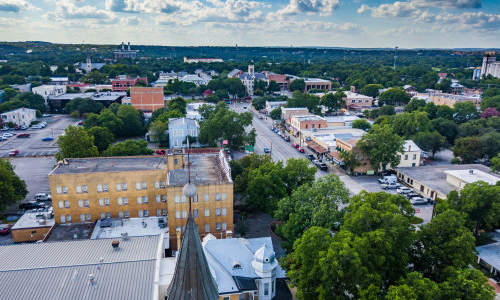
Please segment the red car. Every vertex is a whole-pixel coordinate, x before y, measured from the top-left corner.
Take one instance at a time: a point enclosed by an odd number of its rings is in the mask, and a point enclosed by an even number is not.
[[[30,134],[28,133],[22,133],[18,135],[17,134],[17,138],[26,138],[30,137]]]
[[[155,152],[160,155],[165,155],[166,151],[162,149],[157,149]]]
[[[80,121],[76,124],[81,125],[85,124],[84,123],[83,121]]]
[[[13,151],[12,149],[9,153],[9,157],[10,156],[12,157],[17,155],[18,153],[19,155],[19,150],[15,149]]]
[[[293,143],[292,146],[297,149],[300,147],[299,144],[297,144]]]
[[[304,147],[299,147],[298,150],[300,153],[304,153],[305,152],[303,148]]]
[[[0,235],[6,235],[10,233],[10,230],[12,226],[12,224],[8,224],[8,225],[1,227],[0,228]]]

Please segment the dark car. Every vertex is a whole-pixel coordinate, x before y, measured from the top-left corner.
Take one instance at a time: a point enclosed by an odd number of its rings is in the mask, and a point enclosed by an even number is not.
[[[328,169],[328,167],[326,163],[322,162],[317,165],[320,170],[325,171],[329,170]]]
[[[22,203],[19,205],[19,209],[28,210],[42,208],[45,206],[41,204],[36,202],[25,202],[27,203]]]
[[[55,139],[51,137],[46,137],[41,140],[46,142],[48,141],[52,141]]]
[[[304,153],[305,152],[303,147],[298,147],[300,148],[297,148],[300,153]]]
[[[264,153],[271,153],[270,149],[266,147],[265,149],[264,147]]]
[[[312,154],[308,154],[306,157],[310,160],[312,161],[316,159],[315,158]]]
[[[284,140],[285,138],[285,141],[289,142],[290,141],[290,137],[289,136],[285,136]]]

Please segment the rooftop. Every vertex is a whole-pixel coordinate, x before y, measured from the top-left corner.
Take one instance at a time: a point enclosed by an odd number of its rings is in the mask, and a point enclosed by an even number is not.
[[[115,101],[122,97],[126,96],[126,92],[88,92],[86,93],[69,93],[56,96],[52,96],[51,95],[50,100],[72,100],[76,98],[89,98],[96,101]]]
[[[101,220],[98,220],[90,238],[92,239],[120,238],[123,233],[127,233],[129,237],[152,235],[158,235],[163,234],[168,237],[168,221],[167,217],[147,217],[143,218],[135,218],[115,219],[111,220],[111,227],[101,227]],[[163,227],[160,227],[160,219],[163,220]]]
[[[141,171],[148,170],[153,170],[166,169],[166,158],[159,156],[132,156],[130,157],[107,157],[85,158],[69,158],[64,160],[64,163],[60,163],[48,174],[50,175],[84,173],[107,172]]]
[[[330,83],[330,81],[328,80],[317,78],[304,78],[302,79],[306,82],[305,83],[315,82],[319,82]]]
[[[418,151],[416,152],[421,151],[421,150],[415,142],[411,140],[405,140],[405,142],[403,146],[405,152]]]
[[[20,111],[20,112],[23,111],[21,112],[27,111],[31,111],[35,112],[36,110],[28,108],[22,107],[20,108],[19,108],[12,110],[0,113],[3,114],[5,114],[12,113]]]
[[[440,191],[444,194],[447,194],[452,191],[458,188],[449,183],[446,179],[447,175],[444,171],[468,170],[473,169],[482,171],[487,173],[491,173],[489,168],[483,165],[477,164],[464,164],[462,165],[436,165],[432,166],[408,167],[396,168],[396,170],[404,174],[409,177],[414,179],[428,186],[434,190]]]
[[[500,270],[500,242],[495,242],[497,243],[494,243],[482,246],[476,248],[479,257],[497,270]]]
[[[360,118],[356,116],[352,115],[342,115],[340,116],[335,116],[325,117],[326,121],[329,122],[351,122],[355,120],[359,120]]]
[[[14,225],[11,229],[13,230],[20,229],[36,228],[47,227],[52,227],[55,223],[54,218],[50,216],[50,213],[44,212],[26,212]]]
[[[308,108],[304,107],[284,107],[283,106],[282,111],[292,111],[299,110],[303,111],[304,110],[308,111]]]
[[[316,115],[301,115],[299,116],[292,116],[292,119],[297,119],[299,121],[318,121],[325,120],[324,118]]]
[[[190,154],[191,170],[191,181],[196,185],[205,185],[227,183],[231,183],[232,181],[230,173],[230,169],[226,159],[222,152],[210,154],[206,153],[202,154]],[[167,184],[170,186],[184,186],[188,181],[188,169],[187,164],[184,169],[169,170],[167,177]]]
[[[460,170],[451,170],[445,171],[446,174],[451,175],[465,182],[466,183],[471,183],[479,181],[483,181],[486,182],[491,185],[495,185],[499,180],[500,182],[500,177],[484,172],[480,170],[474,169],[470,168],[472,169]]]

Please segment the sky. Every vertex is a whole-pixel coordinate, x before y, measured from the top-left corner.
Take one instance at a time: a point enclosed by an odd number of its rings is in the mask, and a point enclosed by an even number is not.
[[[500,48],[500,0],[326,0],[0,0],[0,41],[25,41],[30,40],[66,43],[118,44],[122,41],[145,45],[196,46],[302,46],[352,47],[361,48],[387,47],[416,48]]]

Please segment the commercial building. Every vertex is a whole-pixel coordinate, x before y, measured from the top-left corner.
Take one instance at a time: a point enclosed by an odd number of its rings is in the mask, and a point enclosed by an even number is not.
[[[67,89],[67,85],[43,85],[36,87],[32,88],[32,93],[39,95],[43,97],[46,105],[49,104],[47,100],[51,97],[55,97],[61,95],[66,94]]]
[[[52,229],[55,223],[54,219],[51,213],[47,212],[35,212],[29,211],[22,215],[12,228],[11,227],[12,238],[14,242],[32,242],[36,241],[45,240],[48,235]]]
[[[500,242],[496,242],[482,246],[476,247],[478,261],[477,261],[479,265],[489,272],[490,276],[498,280],[500,279]]]
[[[146,112],[153,112],[161,108],[165,107],[164,95],[162,87],[131,87],[130,90],[130,102],[133,107],[139,110]]]
[[[305,145],[315,154],[318,159],[322,159],[333,160],[330,158],[338,152],[337,145],[337,140],[340,139],[349,140],[363,136],[365,131],[358,129],[342,126],[333,126],[335,127],[330,127],[318,129],[301,130],[300,143]],[[330,153],[333,155],[328,155]]]
[[[20,92],[31,92],[31,83],[28,83],[24,84],[14,84],[10,85],[10,87],[19,91]]]
[[[55,85],[65,85],[69,84],[69,80],[68,77],[50,77],[50,84]]]
[[[339,127],[337,126],[344,127],[352,127],[352,123],[356,120],[359,120],[360,118],[356,116],[352,115],[342,115],[338,116],[329,116],[325,117],[325,118],[327,122],[327,127]]]
[[[215,106],[216,105],[212,103],[196,102],[190,102],[192,103],[187,103],[186,108],[186,118],[199,121],[203,119],[203,118],[199,112],[200,107],[204,105],[213,106]]]
[[[429,97],[434,104],[437,105],[445,105],[450,107],[453,108],[456,103],[463,102],[473,102],[478,107],[481,101],[481,96],[477,94],[465,95],[451,94],[445,93],[433,92],[429,94]]]
[[[184,63],[211,63],[224,62],[224,60],[220,58],[192,58],[184,57]]]
[[[125,47],[125,45],[123,41],[121,44],[121,48],[114,51],[114,58],[115,60],[124,59],[136,59],[137,54],[138,50],[133,50],[131,49],[130,42],[128,42],[128,47]]]
[[[490,184],[494,184],[500,180],[499,176],[491,172],[488,167],[478,164],[465,164],[463,165],[447,165],[423,166],[416,168],[409,167],[397,168],[396,169],[398,179],[418,192],[425,197],[433,199],[439,198],[444,199],[448,193],[454,190],[458,191],[467,183],[472,183],[478,181],[484,181]]]
[[[183,148],[185,145],[188,137],[195,140],[194,142],[190,140],[190,147],[199,147],[200,145],[198,141],[199,132],[200,128],[197,120],[184,117],[180,118],[175,118],[169,119],[168,129],[169,135],[169,142],[170,148]]]
[[[317,78],[303,78],[303,79],[305,83],[305,92],[308,92],[312,90],[324,90],[328,91],[331,90],[331,81]]]
[[[57,224],[77,222],[94,222],[100,219],[160,216],[169,215],[168,223],[172,248],[176,249],[176,231],[182,227],[186,220],[188,203],[182,192],[182,187],[188,181],[187,159],[181,151],[162,156],[114,157],[67,159],[59,163],[49,175],[49,182],[54,210],[54,217]],[[191,154],[191,180],[197,187],[198,193],[193,204],[193,211],[196,221],[202,229],[202,234],[212,233],[219,237],[225,237],[226,233],[233,230],[233,184],[228,163],[223,151],[209,153]]]
[[[344,102],[345,102],[347,107],[352,110],[361,110],[366,109],[372,107],[373,103],[373,97],[368,96],[356,93],[352,91],[344,91],[342,92],[346,95],[343,98]],[[314,95],[321,97],[326,94],[324,93],[314,93]],[[330,93],[334,94],[338,92],[336,91],[331,91]]]
[[[480,80],[482,71],[481,67],[477,67],[473,69],[473,71],[472,80],[476,81]]]
[[[327,126],[327,121],[322,117],[315,115],[293,115],[290,120],[290,124],[294,131],[298,131],[312,129],[317,129],[326,128]]]
[[[283,91],[288,90],[288,85],[289,83],[287,79],[287,76],[282,74],[278,74],[271,72],[267,71],[263,71],[264,75],[265,73],[267,77],[269,81],[269,82],[273,81],[277,83],[280,87],[280,91]]]
[[[157,234],[153,236],[131,237],[124,239],[109,239],[79,240],[58,242],[30,243],[0,246],[0,256],[2,260],[0,267],[0,294],[2,299],[112,299],[155,300],[164,299],[164,288],[161,284],[164,276],[161,272],[164,264],[174,258],[165,258],[162,244],[163,238]]]
[[[228,73],[227,77],[230,78],[239,78],[240,75],[244,73],[242,70],[236,69],[234,69]]]
[[[283,106],[287,105],[287,101],[266,101],[265,108],[266,112],[269,114],[275,109],[279,107],[283,107]]]
[[[286,121],[285,122],[290,125],[291,119],[294,115],[295,116],[309,115],[310,114],[307,108],[302,107],[294,108],[284,108],[284,107],[281,109],[282,113],[281,119]]]
[[[404,152],[400,154],[400,162],[398,166],[399,167],[416,167],[420,166],[421,156],[422,152],[420,148],[411,140],[406,140],[403,146],[404,150]]]
[[[354,153],[354,158],[360,163],[351,171],[355,174],[362,174],[373,175],[375,171],[371,163],[367,154],[357,146],[362,137],[361,132],[360,135],[349,135],[341,136],[336,139],[336,152],[330,152],[329,155],[333,162],[345,168],[345,164],[341,154],[343,152],[347,152]]]
[[[198,73],[200,74],[188,74],[183,76],[179,78],[179,81],[184,82],[189,82],[194,84],[197,86],[203,85],[207,85],[212,78],[212,77],[208,75],[203,73]]]
[[[3,124],[9,123],[13,123],[17,126],[30,126],[31,122],[35,121],[37,119],[36,116],[36,110],[22,107],[24,108],[20,108],[6,112],[0,114],[1,119]]]
[[[147,77],[139,77],[133,78],[126,75],[118,75],[120,76],[116,76],[116,78],[111,80],[112,87],[112,91],[116,91],[115,92],[119,91],[126,92],[129,88],[133,87],[140,81],[144,82],[147,86],[148,82]]]
[[[101,103],[106,106],[108,106],[113,103],[120,103],[126,96],[126,92],[87,92],[85,93],[69,93],[56,96],[49,96],[48,100],[48,104],[52,110],[63,110],[67,103],[72,100],[78,98],[87,98]]]
[[[483,57],[483,61],[481,69],[481,76],[482,78],[487,76],[490,75],[496,78],[500,78],[500,61],[497,61],[496,58],[495,53],[490,53]]]

